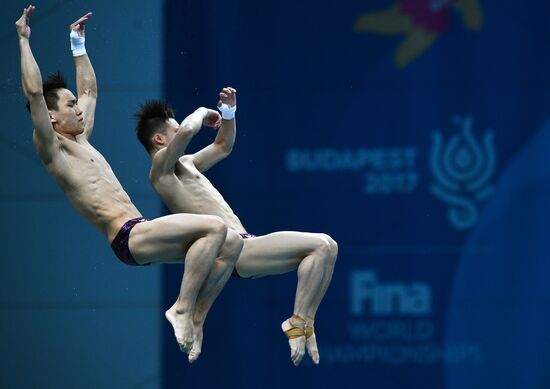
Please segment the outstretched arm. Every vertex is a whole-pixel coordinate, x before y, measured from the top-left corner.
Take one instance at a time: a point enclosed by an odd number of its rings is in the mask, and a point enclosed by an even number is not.
[[[50,120],[50,116],[43,95],[42,80],[39,68],[32,53],[29,42],[30,36],[29,16],[36,9],[32,5],[24,9],[23,13],[17,22],[15,22],[18,35],[21,59],[21,63],[22,85],[24,93],[28,100],[30,105],[31,117],[34,129],[35,143],[40,154],[45,163],[50,162],[59,148],[59,142],[55,134]]]
[[[193,160],[195,165],[199,171],[204,172],[221,160],[227,157],[231,152],[235,141],[236,129],[234,114],[236,107],[236,91],[233,87],[222,88],[220,95],[220,99],[218,103],[218,107],[227,107],[232,113],[228,115],[224,113],[224,118],[213,143],[207,146],[193,155]]]
[[[75,63],[76,71],[77,90],[78,98],[78,106],[83,111],[84,127],[84,132],[81,136],[85,136],[87,140],[91,135],[93,129],[97,96],[97,86],[95,73],[85,49],[84,43],[85,41],[85,26],[92,14],[93,13],[89,12],[70,25],[70,33],[71,47]]]
[[[175,166],[179,159],[185,152],[187,146],[195,134],[200,130],[203,125],[209,127],[216,128],[220,127],[221,117],[217,111],[201,107],[183,120],[179,127],[175,136],[165,149],[159,151],[155,157],[158,161],[162,169],[162,173],[169,173],[174,171]]]

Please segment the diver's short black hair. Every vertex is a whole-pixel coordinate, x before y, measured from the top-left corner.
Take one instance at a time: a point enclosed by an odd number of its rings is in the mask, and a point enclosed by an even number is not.
[[[149,153],[153,148],[152,136],[156,132],[163,131],[167,120],[175,117],[174,109],[165,102],[158,100],[151,100],[142,104],[139,109],[134,115],[137,120],[136,129],[136,134],[139,140]]]
[[[48,109],[57,110],[59,109],[58,104],[59,99],[58,92],[59,89],[68,89],[67,84],[65,79],[59,71],[48,76],[47,80],[43,84],[42,88],[45,101]],[[26,106],[30,113],[30,103],[28,100]]]

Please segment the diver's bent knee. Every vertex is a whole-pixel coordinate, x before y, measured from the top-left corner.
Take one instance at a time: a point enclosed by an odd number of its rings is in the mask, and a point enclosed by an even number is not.
[[[333,257],[333,259],[335,262],[338,254],[338,246],[337,242],[328,235],[327,236],[328,240],[331,247],[331,257]]]
[[[228,229],[225,223],[220,217],[211,215],[209,215],[204,217],[208,218],[207,222],[208,228],[209,233],[221,236],[223,240],[226,236]]]
[[[225,236],[227,233],[227,227],[221,217],[209,215],[205,217],[205,221],[204,219],[205,225],[204,236],[221,244],[225,243]]]
[[[315,250],[324,257],[326,257],[330,256],[331,252],[331,247],[329,239],[326,239],[327,235],[323,234],[317,234],[317,239],[316,246]]]
[[[323,233],[318,235],[322,238],[321,239],[325,242],[325,245],[328,245],[328,257],[330,258],[331,262],[335,262],[337,257],[338,251],[338,245],[336,241],[330,236],[326,234]]]

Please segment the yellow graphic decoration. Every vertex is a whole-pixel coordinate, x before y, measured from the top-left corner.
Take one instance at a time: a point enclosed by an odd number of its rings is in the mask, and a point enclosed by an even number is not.
[[[464,25],[469,29],[475,31],[481,30],[483,22],[483,14],[478,0],[399,0],[386,10],[369,12],[362,15],[355,21],[354,28],[356,32],[368,32],[386,35],[405,35],[395,53],[395,64],[397,68],[402,69],[433,45],[440,35],[450,30],[450,13],[454,7],[460,12]]]

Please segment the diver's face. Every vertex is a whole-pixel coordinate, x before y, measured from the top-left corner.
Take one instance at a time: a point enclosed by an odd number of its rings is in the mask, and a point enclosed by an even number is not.
[[[52,125],[57,132],[74,136],[81,134],[84,130],[84,125],[82,112],[78,106],[77,98],[74,96],[72,92],[67,89],[59,89],[57,92],[59,99],[57,103],[57,110],[49,110],[52,120]]]

